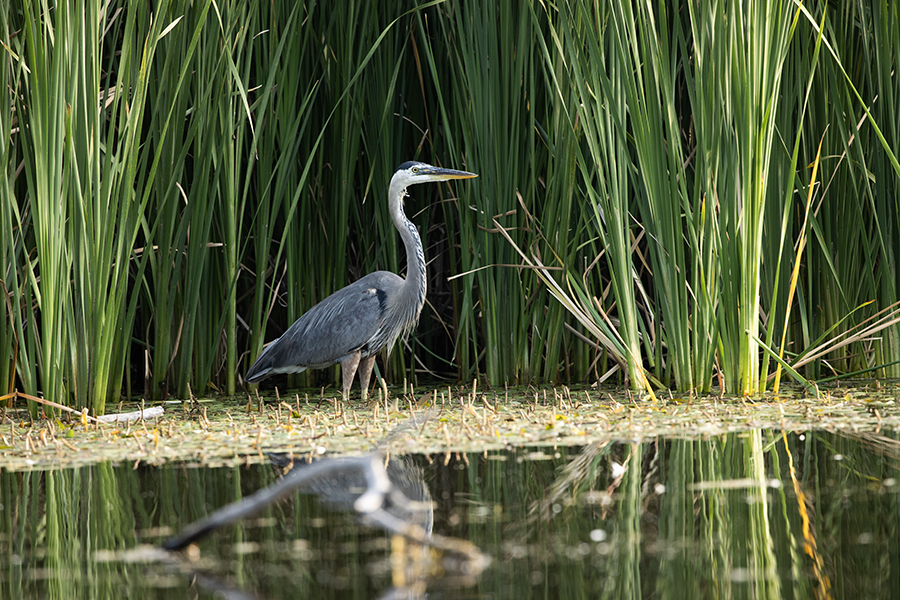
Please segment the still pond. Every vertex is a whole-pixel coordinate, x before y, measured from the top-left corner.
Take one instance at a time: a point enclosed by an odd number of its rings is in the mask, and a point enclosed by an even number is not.
[[[104,463],[72,468],[0,472],[0,598],[174,598],[451,598],[508,599],[543,598],[900,598],[900,444],[896,433],[794,432],[754,429],[696,439],[658,437],[640,442],[605,441],[579,446],[510,447],[477,453],[411,454],[383,457],[392,480],[413,499],[418,511],[404,518],[451,545],[442,549],[424,548],[358,516],[352,506],[366,486],[340,476],[292,493],[255,515],[216,530],[180,552],[165,552],[159,547],[193,522],[280,480],[283,462],[208,468],[182,463],[153,465]],[[454,551],[453,543],[476,549],[481,559]]]

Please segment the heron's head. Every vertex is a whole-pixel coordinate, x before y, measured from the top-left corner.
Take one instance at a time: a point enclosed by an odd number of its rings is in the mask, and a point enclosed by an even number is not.
[[[468,172],[438,167],[419,162],[412,161],[401,164],[394,173],[392,180],[392,186],[396,184],[401,184],[403,189],[410,185],[427,182],[472,178],[477,177],[477,174]]]

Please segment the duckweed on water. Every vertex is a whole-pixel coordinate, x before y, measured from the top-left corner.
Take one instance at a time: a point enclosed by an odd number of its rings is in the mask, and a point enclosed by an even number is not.
[[[750,400],[731,397],[662,397],[653,403],[612,388],[533,388],[511,392],[448,387],[423,393],[400,394],[363,405],[357,400],[345,405],[338,399],[305,394],[237,399],[222,398],[164,403],[165,413],[152,420],[124,423],[97,423],[51,418],[32,421],[25,410],[5,410],[0,431],[0,466],[9,471],[81,466],[107,461],[140,465],[178,461],[207,466],[261,463],[271,451],[303,456],[365,453],[376,447],[396,455],[414,452],[433,456],[485,451],[526,446],[577,446],[613,440],[640,440],[659,436],[704,438],[761,428],[788,431],[822,430],[869,436],[900,430],[900,381],[883,381],[855,388],[837,387],[822,391],[819,398],[805,396],[799,388]],[[123,404],[123,413],[141,408]]]

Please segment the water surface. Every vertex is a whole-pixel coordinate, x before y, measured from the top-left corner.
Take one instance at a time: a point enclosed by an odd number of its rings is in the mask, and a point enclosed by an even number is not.
[[[185,465],[154,467],[103,464],[75,469],[0,473],[0,592],[7,598],[212,598],[223,592],[253,598],[493,598],[900,598],[900,466],[897,435],[816,433],[792,434],[757,430],[703,440],[659,439],[637,443],[609,443],[580,447],[534,447],[474,454],[412,455],[404,460],[432,496],[433,533],[471,541],[492,561],[479,575],[451,553],[428,552],[377,529],[361,525],[355,515],[332,502],[325,506],[313,495],[296,495],[237,525],[214,532],[188,551],[171,554],[167,561],[148,551],[196,520],[277,480],[278,470],[268,464],[217,469]]]

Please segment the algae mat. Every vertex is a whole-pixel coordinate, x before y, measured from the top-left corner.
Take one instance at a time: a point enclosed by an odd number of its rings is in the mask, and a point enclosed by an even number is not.
[[[205,467],[267,461],[266,453],[285,453],[311,459],[319,455],[358,454],[376,449],[397,454],[418,453],[446,461],[455,453],[478,452],[525,446],[577,446],[613,440],[645,440],[657,437],[706,439],[724,434],[759,429],[790,431],[823,430],[880,439],[882,448],[900,451],[897,435],[900,430],[900,382],[891,379],[854,387],[835,387],[821,391],[818,398],[805,396],[799,388],[789,388],[778,395],[766,395],[752,400],[719,396],[689,397],[667,396],[651,402],[614,388],[533,388],[503,391],[481,390],[477,386],[436,389],[420,394],[379,395],[379,399],[366,405],[302,393],[277,397],[223,398],[164,403],[165,413],[153,419],[127,423],[93,423],[84,419],[68,422],[63,418],[31,419],[26,411],[5,409],[0,427],[0,469],[13,470],[64,468],[103,462],[142,464],[186,462]],[[135,405],[124,404],[122,410],[135,410]]]

